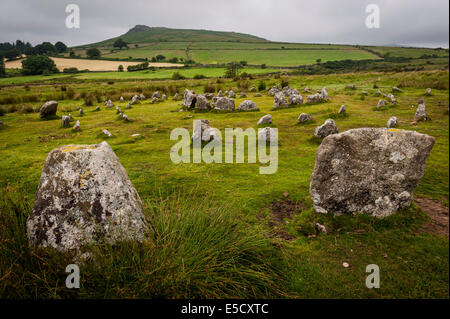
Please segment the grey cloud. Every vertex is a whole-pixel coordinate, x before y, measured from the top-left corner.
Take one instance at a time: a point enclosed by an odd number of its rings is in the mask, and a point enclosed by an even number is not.
[[[46,0],[2,0],[2,9],[0,13],[0,42],[22,39],[36,44],[45,41],[53,42],[61,40],[71,45],[76,45],[99,41],[125,33],[128,29],[137,24],[178,28],[204,29],[243,32],[259,36],[275,41],[321,43],[336,43],[377,45],[390,44],[424,46],[449,46],[449,2],[445,0],[412,1],[408,0],[348,0],[344,1],[332,0],[303,1],[297,0],[230,0],[226,1],[210,0],[125,0],[70,0],[66,2]],[[81,12],[81,29],[66,29],[65,24],[66,15],[65,6],[69,3],[79,4]],[[365,24],[365,6],[370,3],[378,4],[380,8],[381,29],[366,29]]]

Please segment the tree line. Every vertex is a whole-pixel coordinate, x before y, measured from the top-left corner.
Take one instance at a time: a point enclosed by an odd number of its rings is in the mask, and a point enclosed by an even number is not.
[[[0,43],[0,51],[4,57],[8,60],[13,60],[19,58],[24,54],[28,56],[33,55],[51,55],[63,53],[67,52],[68,48],[63,42],[59,41],[54,44],[48,42],[44,42],[35,46],[31,45],[31,43],[18,40],[16,42],[8,43],[10,42]]]

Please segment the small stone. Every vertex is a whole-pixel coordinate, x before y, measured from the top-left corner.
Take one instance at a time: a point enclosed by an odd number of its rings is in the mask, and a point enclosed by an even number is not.
[[[266,115],[262,117],[258,120],[257,125],[268,124],[272,123],[272,116],[269,114]]]
[[[338,129],[336,124],[334,120],[332,119],[327,119],[324,123],[324,124],[320,126],[315,129],[314,136],[320,138],[324,138],[330,135],[339,133],[338,132]]]
[[[310,121],[312,121],[312,117],[309,114],[305,113],[301,113],[298,118],[298,122],[299,124],[304,123]]]
[[[75,131],[79,131],[80,129],[80,122],[78,119],[73,127],[74,132]]]
[[[104,129],[103,128],[102,133],[109,137],[113,136],[112,135],[108,130]]]

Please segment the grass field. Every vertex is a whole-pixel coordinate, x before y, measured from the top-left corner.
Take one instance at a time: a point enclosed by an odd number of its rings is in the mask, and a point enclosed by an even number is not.
[[[399,73],[361,73],[282,77],[293,87],[319,89],[326,86],[330,95],[328,103],[273,110],[273,98],[264,93],[262,97],[249,96],[260,108],[259,112],[208,113],[178,112],[180,102],[171,100],[155,104],[145,101],[129,110],[118,99],[142,92],[147,96],[155,90],[165,91],[171,96],[187,87],[202,93],[205,84],[213,84],[217,89],[243,91],[264,81],[268,89],[282,80],[267,76],[248,81],[217,80],[146,81],[143,72],[140,80],[126,80],[131,73],[77,74],[78,81],[47,85],[3,87],[0,92],[3,125],[0,129],[0,258],[0,297],[63,298],[157,297],[176,298],[202,297],[379,298],[449,298],[449,239],[422,229],[430,221],[429,216],[415,204],[393,216],[380,220],[363,215],[334,217],[314,213],[309,195],[309,183],[319,142],[312,138],[315,127],[331,117],[335,118],[340,131],[361,127],[384,127],[390,116],[397,116],[400,128],[428,134],[436,138],[436,143],[428,159],[425,174],[415,193],[415,197],[432,199],[448,208],[449,178],[449,74],[448,70]],[[26,243],[24,221],[32,206],[44,161],[49,151],[61,145],[98,143],[105,140],[111,145],[146,205],[146,215],[155,228],[155,237],[146,245],[123,244],[117,247],[99,246],[93,250],[97,260],[82,267],[83,278],[81,289],[69,292],[64,286],[65,268],[71,258],[46,251],[31,252]],[[259,164],[173,164],[170,160],[170,148],[176,143],[169,138],[172,128],[183,127],[192,132],[193,119],[209,119],[211,126],[223,131],[227,127],[256,128],[258,119],[269,112],[273,117],[273,126],[279,129],[279,168],[275,175],[259,175]],[[416,102],[428,86],[433,89],[432,95],[425,98],[430,121],[412,125]],[[379,98],[374,95],[377,89],[388,94],[393,85],[403,88],[396,96],[398,105],[374,111]],[[34,111],[47,99],[59,100],[58,118],[43,122]],[[365,266],[376,263],[381,269],[381,289],[367,289]],[[61,127],[59,116],[70,113],[81,122],[81,132]],[[112,98],[132,120],[129,124],[121,121],[115,111],[103,107],[106,98]],[[311,114],[315,122],[297,126],[297,116],[303,112]],[[278,224],[273,222],[280,212],[282,206],[291,217]],[[83,106],[85,96],[95,93],[98,98],[92,106]],[[318,234],[314,228],[316,221],[327,226],[328,235]],[[97,80],[117,75],[124,80],[110,84]],[[348,116],[340,117],[336,114],[341,104],[347,105]],[[38,100],[11,102],[8,98],[22,98],[35,95]],[[216,69],[190,70],[190,74],[209,72],[212,77]],[[100,132],[107,128],[114,136],[106,139]],[[345,85],[354,83],[358,90],[346,90]],[[77,110],[81,106],[86,114],[79,118]],[[361,97],[361,90],[369,92],[369,96]],[[101,106],[101,112],[93,112],[97,105]],[[343,262],[350,263],[349,269],[342,267]],[[28,107],[25,111],[20,108],[22,102]],[[237,106],[244,99],[236,99]]]
[[[171,79],[174,72],[178,72],[187,78],[192,78],[197,75],[202,75],[206,77],[222,77],[225,73],[225,68],[212,67],[204,68],[194,67],[192,68],[168,69],[166,68],[162,69],[138,71],[134,72],[97,72],[79,73],[75,75],[63,74],[55,74],[46,76],[42,75],[30,76],[18,76],[7,78],[0,78],[0,85],[11,85],[36,82],[56,81],[60,79],[65,79],[66,81],[70,78],[76,80],[120,80],[145,79],[149,80],[154,79]],[[264,74],[281,71],[279,69],[265,68],[267,69],[247,67],[240,70],[249,74]]]

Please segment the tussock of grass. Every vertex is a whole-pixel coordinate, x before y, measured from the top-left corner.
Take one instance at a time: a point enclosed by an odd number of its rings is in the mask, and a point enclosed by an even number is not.
[[[207,198],[188,199],[196,196],[174,196],[146,202],[146,216],[153,230],[151,238],[143,243],[124,242],[113,246],[100,244],[90,248],[91,258],[80,265],[81,289],[74,291],[65,288],[65,267],[73,262],[70,255],[48,250],[32,251],[28,246],[25,230],[26,217],[31,209],[30,201],[23,201],[18,193],[9,188],[9,194],[1,193],[0,239],[2,243],[0,250],[0,297],[5,298],[62,298],[67,297],[102,298],[258,298],[286,296],[285,288],[287,271],[283,253],[268,237],[263,229],[247,226],[230,207],[218,207]]]

